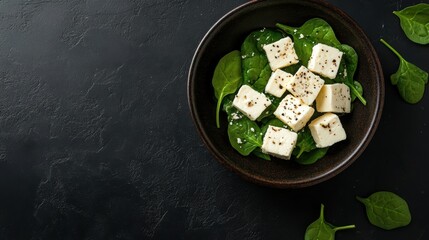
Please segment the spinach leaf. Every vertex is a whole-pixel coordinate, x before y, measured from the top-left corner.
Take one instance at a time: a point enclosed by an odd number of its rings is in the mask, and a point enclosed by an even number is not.
[[[259,148],[257,148],[251,153],[254,155],[259,158],[269,161],[271,161],[271,159],[270,155],[267,154],[262,152],[263,151]]]
[[[242,59],[242,68],[244,83],[251,86],[254,89],[261,92],[264,90],[270,76],[272,72],[265,52],[263,48],[264,45],[280,40],[284,36],[281,32],[273,30],[267,29],[262,29],[262,30],[251,32],[245,39],[241,47]]]
[[[407,61],[390,45],[384,40],[380,38],[380,41],[394,53],[398,57],[400,61],[399,68],[395,74],[391,75],[390,79],[392,84],[397,86],[399,93],[404,100],[409,103],[414,104],[420,101],[423,97],[426,85],[428,81],[428,73],[411,63]]]
[[[323,157],[324,157],[328,150],[328,148],[317,148],[313,138],[310,131],[308,127],[307,127],[298,133],[298,137],[296,146],[293,152],[294,157],[295,156],[294,160],[298,163],[300,164],[307,165],[315,163],[315,162]]]
[[[220,127],[219,116],[220,109],[222,102],[223,98],[228,95],[235,93],[240,86],[242,82],[241,61],[241,55],[239,51],[235,50],[227,54],[221,58],[216,67],[214,73],[212,80],[212,84],[215,92],[215,97],[217,98],[216,117],[216,123],[218,128]]]
[[[336,48],[344,53],[341,63],[335,82],[339,82],[348,85],[351,91],[351,96],[360,100],[364,106],[367,102],[363,96],[363,92],[356,89],[355,82],[353,77],[357,68],[358,62],[358,56],[355,50],[350,46],[345,44],[341,44],[336,37],[333,29],[325,20],[318,18],[313,18],[304,23],[301,27],[296,28],[278,23],[276,25],[277,27],[293,37],[295,50],[302,64],[307,66],[314,46],[318,43],[322,43]],[[329,79],[325,79],[327,84],[333,82]]]
[[[321,209],[319,218],[308,226],[305,233],[305,240],[334,240],[335,238],[335,233],[340,230],[350,229],[355,228],[355,225],[350,225],[338,227],[336,227],[329,223],[325,221],[324,216],[324,206],[325,205],[321,204]]]
[[[303,152],[300,156],[299,158],[294,158],[295,162],[296,162],[303,165],[309,165],[314,163],[325,156],[329,148],[327,147],[325,148],[317,148],[312,150],[308,152]]]
[[[423,44],[429,44],[429,4],[425,3],[420,3],[406,8],[402,10],[392,12],[400,19],[400,23],[401,27],[408,38],[412,41],[416,43]]]
[[[263,142],[262,137],[261,130],[257,124],[253,121],[251,121],[247,116],[242,115],[238,118],[232,117],[232,120],[228,126],[228,135],[230,143],[233,147],[235,149],[242,155],[247,156],[258,147],[261,147]]]
[[[386,230],[389,230],[397,228],[408,225],[411,221],[411,214],[409,210],[407,202],[403,199],[397,195],[391,192],[382,191],[371,194],[368,198],[355,197],[359,201],[365,205],[366,209],[367,216],[371,224]]]

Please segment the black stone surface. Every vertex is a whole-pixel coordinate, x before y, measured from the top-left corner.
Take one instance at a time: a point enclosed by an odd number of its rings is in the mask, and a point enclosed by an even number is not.
[[[216,0],[87,0],[0,0],[0,239],[302,239],[306,226],[318,216],[320,203],[325,203],[327,220],[336,225],[355,223],[358,229],[338,232],[337,239],[428,239],[428,186],[429,92],[417,105],[410,105],[401,100],[395,87],[391,86],[388,77],[397,70],[398,59],[377,41],[383,37],[401,52],[405,58],[428,71],[428,47],[411,43],[402,32],[392,11],[423,1],[411,0],[389,0],[329,1],[351,15],[367,33],[379,54],[386,77],[386,96],[383,116],[375,137],[363,155],[349,168],[334,178],[317,186],[296,190],[281,190],[262,187],[246,182],[217,163],[207,151],[198,137],[189,113],[186,96],[187,71],[194,51],[206,31],[225,13],[247,1],[241,0],[220,1]],[[369,224],[362,206],[354,199],[355,195],[366,195],[379,190],[394,191],[408,200],[413,217],[410,226],[392,231],[384,231]]]

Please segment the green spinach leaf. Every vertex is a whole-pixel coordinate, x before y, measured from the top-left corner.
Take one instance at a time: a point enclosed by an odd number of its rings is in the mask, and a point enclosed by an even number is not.
[[[411,63],[407,61],[390,45],[384,40],[380,38],[380,41],[394,53],[398,57],[400,61],[399,68],[395,74],[391,75],[390,79],[392,84],[397,86],[399,93],[404,100],[409,103],[414,104],[419,102],[423,97],[426,85],[428,81],[428,73]]]
[[[335,233],[340,230],[350,229],[355,228],[355,225],[350,225],[338,227],[336,227],[329,223],[325,221],[324,216],[324,206],[322,203],[321,206],[320,214],[319,218],[308,226],[305,233],[305,240],[334,240],[335,238]]]
[[[423,44],[429,44],[429,4],[425,3],[421,3],[411,6],[399,11],[392,12],[400,19],[400,23],[401,27],[408,38],[412,41],[416,43]]]
[[[219,116],[221,106],[223,98],[228,95],[235,93],[240,86],[242,82],[241,59],[241,55],[239,51],[235,50],[227,54],[221,58],[216,67],[214,73],[212,80],[212,84],[215,92],[215,97],[217,98],[216,117],[216,123],[218,128],[220,127]]]
[[[232,120],[228,126],[228,135],[230,143],[233,147],[235,149],[242,155],[247,156],[258,147],[262,147],[262,137],[261,130],[257,124],[253,121],[252,121],[247,117],[243,115],[237,118],[232,117]]]
[[[365,205],[366,209],[367,216],[371,224],[386,230],[390,230],[408,225],[411,221],[411,214],[409,210],[407,202],[403,199],[397,195],[391,192],[381,191],[372,194],[367,198],[356,197],[358,201],[359,201]]]
[[[310,131],[308,127],[305,127],[303,130],[298,133],[298,137],[296,146],[293,152],[294,157],[295,156],[294,160],[298,163],[303,165],[307,165],[315,163],[318,160],[325,156],[328,150],[328,148],[317,148],[313,138]]]
[[[272,72],[265,52],[263,48],[264,45],[280,40],[284,36],[281,32],[273,30],[267,29],[262,29],[262,30],[251,32],[245,39],[241,47],[242,61],[242,68],[244,83],[251,86],[256,90],[261,92],[264,90],[270,76]]]
[[[263,151],[259,148],[257,148],[251,153],[254,155],[259,158],[269,161],[271,161],[271,159],[270,155],[267,154],[262,152]]]

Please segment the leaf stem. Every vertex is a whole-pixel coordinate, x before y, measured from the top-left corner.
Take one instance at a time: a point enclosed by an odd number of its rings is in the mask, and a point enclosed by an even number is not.
[[[221,95],[218,100],[216,110],[216,124],[217,128],[220,128],[220,123],[219,119],[220,109],[223,98],[223,96]]]
[[[399,57],[397,58],[404,59],[399,52],[398,52],[389,44],[383,39],[380,39],[381,44],[382,43],[387,47],[397,56]]]
[[[321,204],[320,216],[320,220],[321,218],[323,222],[324,220],[324,204]]]
[[[367,103],[367,102],[359,92],[353,85],[348,84],[348,85],[351,90],[355,95],[361,102],[365,107]]]
[[[277,27],[286,32],[287,33],[292,35],[294,32],[295,29],[297,29],[289,26],[288,26],[278,23],[277,22],[276,27]]]
[[[353,224],[353,225],[342,226],[333,228],[334,233],[335,232],[341,230],[352,229],[357,227]]]

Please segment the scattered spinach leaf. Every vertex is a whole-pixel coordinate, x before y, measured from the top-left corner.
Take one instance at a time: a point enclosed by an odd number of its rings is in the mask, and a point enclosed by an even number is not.
[[[272,72],[265,52],[263,48],[264,45],[280,40],[284,36],[281,32],[273,30],[267,29],[262,29],[262,30],[251,32],[245,39],[241,47],[242,61],[242,71],[243,75],[244,83],[251,86],[256,90],[260,92],[264,90],[270,76]]]
[[[216,124],[218,128],[220,127],[219,116],[221,106],[223,98],[228,95],[236,92],[241,85],[242,81],[241,60],[241,55],[239,51],[235,50],[227,54],[221,58],[216,67],[214,73],[212,80],[212,84],[215,92],[215,97],[217,98],[216,117]]]
[[[367,216],[371,224],[386,230],[390,230],[408,225],[411,221],[411,214],[409,210],[407,202],[399,196],[391,192],[384,191],[380,191],[372,194],[367,198],[356,197],[358,201],[359,201],[365,205],[366,209]]]
[[[420,3],[415,5],[408,7],[402,10],[393,12],[400,20],[400,24],[402,29],[408,38],[412,41],[416,43],[423,44],[429,44],[429,4],[425,3]]]
[[[329,223],[325,221],[324,214],[324,206],[322,203],[321,206],[320,214],[319,218],[308,226],[305,233],[305,240],[334,240],[335,238],[335,233],[340,230],[350,229],[355,228],[355,225],[350,225],[338,227],[336,227]]]
[[[426,85],[428,81],[428,73],[411,63],[407,61],[390,45],[383,39],[379,40],[387,47],[399,58],[400,62],[397,72],[390,77],[392,85],[396,85],[402,98],[407,102],[413,104],[418,103],[423,97]]]

